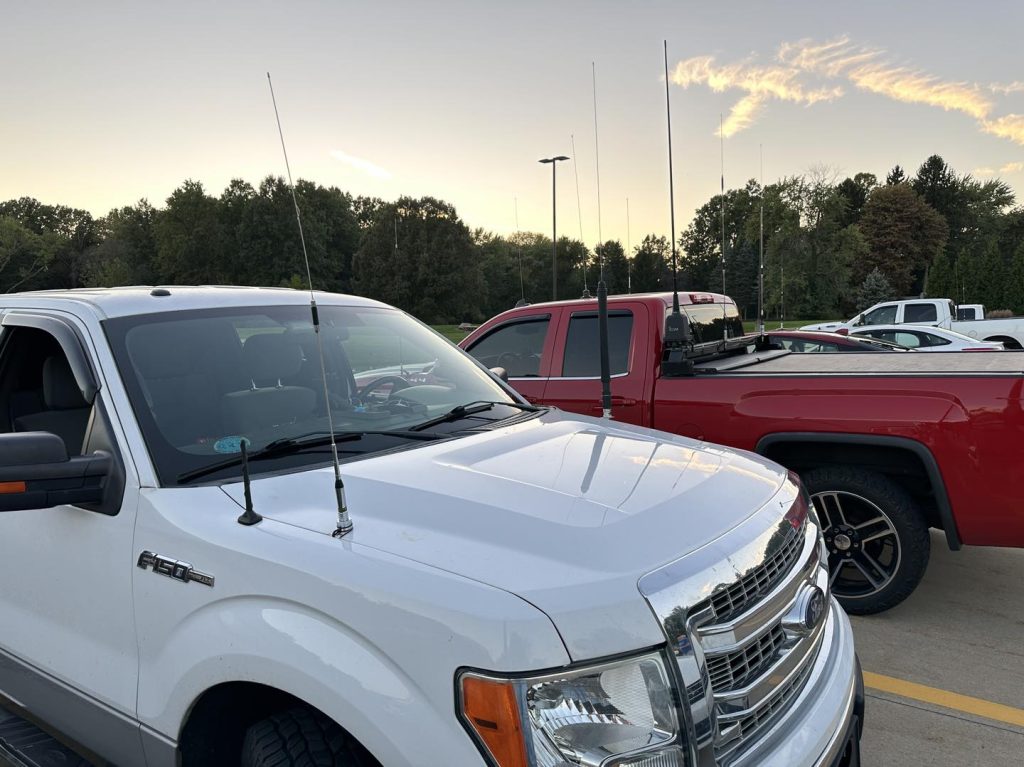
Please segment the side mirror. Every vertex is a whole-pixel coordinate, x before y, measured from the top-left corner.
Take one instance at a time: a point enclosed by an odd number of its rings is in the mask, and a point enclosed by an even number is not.
[[[81,505],[101,502],[105,480],[111,472],[112,461],[110,456],[103,453],[69,458],[63,440],[54,434],[43,432],[0,434],[0,512],[35,509],[44,509],[67,504]]]
[[[493,367],[488,370],[493,374],[501,380],[507,383],[509,378],[507,369],[503,367]]]

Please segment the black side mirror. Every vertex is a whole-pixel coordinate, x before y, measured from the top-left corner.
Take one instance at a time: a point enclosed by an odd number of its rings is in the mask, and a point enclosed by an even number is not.
[[[503,367],[493,367],[488,370],[493,374],[503,381],[507,383],[509,378],[507,369]]]
[[[101,453],[69,458],[63,440],[54,434],[43,432],[0,434],[0,512],[8,511],[51,508],[59,505],[72,504],[77,505],[98,503],[102,501],[105,480],[111,472],[113,462],[109,454]]]

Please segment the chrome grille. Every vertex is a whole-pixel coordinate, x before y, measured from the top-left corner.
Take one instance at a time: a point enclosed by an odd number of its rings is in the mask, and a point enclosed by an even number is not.
[[[787,540],[776,552],[754,569],[726,588],[719,590],[710,597],[709,602],[714,614],[712,622],[722,623],[742,612],[753,602],[769,591],[791,568],[799,554],[803,543],[805,521],[798,529],[790,528]]]
[[[730,690],[740,688],[766,670],[777,658],[778,652],[785,642],[786,636],[779,622],[773,628],[741,649],[722,655],[708,657],[707,666],[712,690]]]
[[[735,750],[763,728],[769,725],[776,716],[786,709],[788,704],[802,689],[814,664],[808,661],[797,674],[751,712],[737,720],[720,722],[720,728],[731,735],[730,740],[715,748],[716,756],[721,756]],[[728,732],[735,726],[735,731]]]

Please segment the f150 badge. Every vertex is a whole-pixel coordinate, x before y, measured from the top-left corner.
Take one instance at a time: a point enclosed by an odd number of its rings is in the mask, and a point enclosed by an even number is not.
[[[138,558],[137,566],[142,569],[152,568],[154,572],[184,583],[192,581],[212,587],[214,583],[214,576],[194,570],[190,563],[177,560],[162,556],[149,551],[143,551]]]

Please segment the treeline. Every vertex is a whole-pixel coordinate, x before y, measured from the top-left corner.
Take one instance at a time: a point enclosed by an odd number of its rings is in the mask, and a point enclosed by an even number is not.
[[[761,188],[753,181],[724,195],[725,257],[721,195],[701,206],[690,226],[680,234],[680,284],[687,290],[721,290],[724,259],[726,288],[748,318],[756,315],[758,262],[763,201],[766,304],[769,316],[814,318],[845,315],[879,299],[924,293],[1024,312],[1024,208],[1013,209],[1014,196],[1004,183],[959,176],[938,156],[929,158],[911,179],[897,165],[883,183],[864,172],[840,181],[822,170]],[[237,179],[216,197],[196,181],[186,181],[157,209],[145,199],[97,219],[84,210],[22,198],[0,203],[0,291],[141,284],[241,284],[305,287],[306,274],[290,189],[281,178],[268,177],[257,187]],[[551,238],[527,232],[507,237],[467,227],[450,203],[429,197],[403,197],[395,202],[351,195],[339,189],[300,180],[296,185],[312,279],[319,289],[362,294],[394,304],[431,323],[476,322],[512,306],[523,297],[535,302],[551,298]],[[608,241],[591,249],[577,239],[558,238],[558,298],[577,298],[587,286],[594,292],[600,258],[611,294],[663,289],[671,284],[668,238],[650,233],[627,255],[619,241]]]

